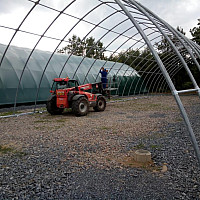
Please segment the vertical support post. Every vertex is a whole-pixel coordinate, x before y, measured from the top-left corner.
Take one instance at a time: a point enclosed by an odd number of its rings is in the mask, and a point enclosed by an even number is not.
[[[141,35],[144,40],[151,51],[161,70],[164,76],[177,103],[185,122],[188,130],[190,134],[191,141],[192,141],[195,152],[200,166],[200,152],[195,136],[192,128],[188,117],[184,107],[179,96],[177,91],[167,71],[160,58],[158,54],[151,43],[148,38],[145,34],[142,29],[134,18],[124,5],[122,3],[120,0],[115,0],[115,1],[125,13],[130,20],[136,28]]]

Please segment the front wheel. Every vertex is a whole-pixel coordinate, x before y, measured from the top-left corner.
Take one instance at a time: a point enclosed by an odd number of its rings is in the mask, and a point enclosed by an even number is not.
[[[72,112],[77,116],[84,116],[88,114],[89,110],[89,105],[88,101],[86,97],[80,97],[80,98],[72,102]]]
[[[46,106],[47,110],[51,115],[55,115],[62,114],[62,113],[64,109],[62,108],[58,108],[56,104],[56,96],[53,96],[52,98],[48,100]]]
[[[101,96],[99,96],[97,100],[96,105],[97,106],[93,107],[94,110],[98,112],[100,111],[104,111],[106,107],[106,101],[105,97]]]

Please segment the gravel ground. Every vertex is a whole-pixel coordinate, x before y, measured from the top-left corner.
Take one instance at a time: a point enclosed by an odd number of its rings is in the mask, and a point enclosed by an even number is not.
[[[157,96],[145,97],[139,98],[133,98],[129,101],[109,103],[105,111],[100,113],[92,111],[85,117],[76,117],[71,113],[67,111],[64,115],[56,116],[51,116],[46,112],[12,118],[0,119],[0,199],[149,199],[200,199],[200,187],[199,180],[200,176],[198,164],[187,131],[176,104],[172,96]],[[198,96],[183,96],[182,99],[190,117],[198,141],[200,144],[200,102]],[[148,150],[152,153],[153,163],[148,165],[139,166],[132,159],[134,151],[138,149],[144,149]]]

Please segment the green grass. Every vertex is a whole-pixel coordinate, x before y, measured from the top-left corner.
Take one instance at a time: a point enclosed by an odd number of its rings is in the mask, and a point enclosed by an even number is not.
[[[54,118],[55,118],[53,122],[63,123],[67,121],[67,120],[63,118],[57,119],[56,120],[56,116],[52,116],[54,117],[50,116],[49,118],[49,116],[41,119],[39,119],[33,122],[33,123],[37,124],[38,123],[51,123],[51,117],[53,119]]]
[[[144,136],[143,138],[147,138],[148,140],[148,138],[155,139],[162,138],[166,136],[167,134],[167,132],[163,133],[164,132],[155,132],[149,135]]]
[[[183,120],[183,118],[176,118],[175,121],[178,122],[182,122]]]
[[[41,127],[33,127],[37,130],[42,130],[46,127],[43,126],[39,126]]]
[[[142,143],[141,143],[137,145],[133,148],[138,149],[142,149],[146,146]]]
[[[19,151],[15,151],[14,154],[16,156],[20,158],[21,158],[27,155],[27,153]]]
[[[114,98],[109,100],[114,101],[125,100],[123,98]]]
[[[13,148],[1,145],[0,146],[0,153],[5,154],[15,151],[14,150]]]
[[[63,112],[65,113],[66,112],[72,112],[72,108],[65,108]]]
[[[41,123],[48,122],[48,120],[41,120],[43,119],[34,121],[34,123]]]
[[[66,119],[57,119],[56,122],[61,123],[66,122]]]
[[[12,111],[8,111],[10,112],[4,112],[0,113],[0,116],[5,116],[14,115],[14,112]],[[20,111],[16,111],[15,114],[19,114],[24,113]]]
[[[109,130],[111,128],[104,126],[99,128],[102,130]]]
[[[157,145],[153,144],[149,146],[151,147],[149,148],[156,149],[160,150],[161,149],[161,145]]]
[[[42,107],[36,110],[39,112],[42,112],[47,110],[46,107]]]
[[[61,129],[64,125],[62,126],[63,125],[51,126],[46,125],[48,126],[41,126],[43,125],[34,127],[35,129],[41,131],[45,131],[46,129],[46,131],[50,130],[53,131]]]
[[[24,152],[20,151],[14,149],[14,148],[4,145],[0,145],[0,154],[12,154],[16,156],[21,158],[26,155],[28,155]]]

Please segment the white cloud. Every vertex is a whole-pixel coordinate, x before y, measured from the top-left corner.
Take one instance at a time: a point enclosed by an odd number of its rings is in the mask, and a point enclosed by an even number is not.
[[[200,5],[199,0],[150,0],[136,0],[152,11],[171,25],[175,28],[178,26],[181,26],[187,34],[188,37],[190,37],[189,30],[192,28],[197,25],[197,19],[200,18],[199,12],[200,8]]]

